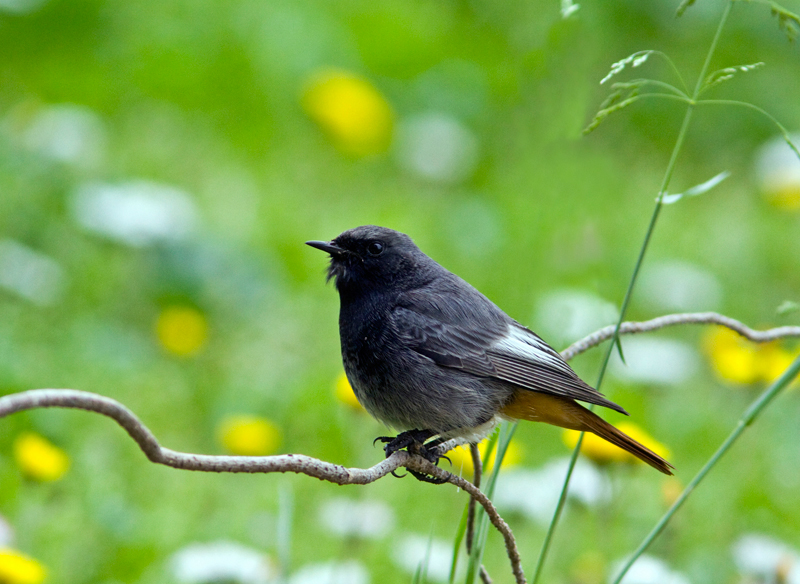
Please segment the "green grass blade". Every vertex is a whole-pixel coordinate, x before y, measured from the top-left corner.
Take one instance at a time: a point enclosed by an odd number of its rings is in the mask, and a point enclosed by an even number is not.
[[[602,363],[596,388],[600,389],[612,353],[615,348],[622,349],[619,340],[619,331],[626,314],[633,290],[663,204],[662,199],[666,193],[688,130],[698,95],[701,90],[714,54],[732,6],[732,0],[726,4],[696,83],[692,99],[689,103],[659,191],[655,207],[628,286],[614,333]],[[541,548],[532,584],[536,584],[540,575],[565,502],[570,480],[574,469],[583,439],[583,433],[581,433],[571,458],[557,506]]]
[[[800,357],[798,357],[772,386],[767,389],[745,412],[735,428],[714,454],[701,469],[640,545],[626,562],[612,583],[619,584],[624,576],[635,562],[663,530],[669,521],[694,490],[721,458],[733,445],[746,428],[753,423],[758,416],[777,395],[783,389],[795,379],[800,371]]]
[[[448,582],[450,584],[454,583],[456,569],[462,543],[466,534],[469,505],[469,500],[464,509],[456,534],[454,542],[452,560]]]
[[[486,484],[484,492],[488,498],[492,499],[499,474],[509,444],[517,428],[517,423],[511,424],[503,422],[500,426],[499,431],[494,433],[491,440],[483,458],[485,466],[490,458],[495,445],[497,450],[490,477]],[[487,539],[490,522],[483,508],[479,507],[476,516],[477,529],[475,531],[475,537],[468,567],[466,582],[470,584],[474,584],[480,573],[483,555]]]

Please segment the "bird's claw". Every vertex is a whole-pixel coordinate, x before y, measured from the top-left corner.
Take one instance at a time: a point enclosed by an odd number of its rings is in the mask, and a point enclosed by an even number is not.
[[[380,436],[375,439],[373,443],[381,442],[385,444],[384,449],[387,458],[399,450],[406,449],[409,453],[418,455],[437,466],[439,461],[442,457],[451,462],[439,449],[439,445],[443,442],[441,438],[434,440],[427,444],[425,442],[436,434],[431,430],[410,430],[401,433],[395,437]],[[409,473],[420,481],[436,484],[441,484],[448,481],[423,473],[409,469]],[[393,476],[406,476],[396,474],[392,471]]]
[[[408,472],[418,480],[422,482],[425,482],[433,484],[442,484],[448,481],[446,479],[438,478],[430,475],[409,469],[408,468]]]

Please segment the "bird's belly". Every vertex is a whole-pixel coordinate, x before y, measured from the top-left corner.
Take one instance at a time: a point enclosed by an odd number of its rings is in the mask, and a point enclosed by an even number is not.
[[[376,347],[366,351],[349,351],[343,346],[343,361],[348,378],[359,401],[372,416],[398,430],[426,429],[441,433],[451,433],[455,436],[460,429],[468,433],[473,429],[484,425],[491,421],[507,399],[506,389],[490,381],[460,371],[439,366],[428,358],[412,351],[386,358]]]

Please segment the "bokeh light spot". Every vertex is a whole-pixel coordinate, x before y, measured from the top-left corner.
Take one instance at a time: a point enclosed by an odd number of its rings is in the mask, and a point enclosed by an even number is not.
[[[280,430],[270,421],[261,417],[250,415],[232,415],[225,418],[218,427],[218,438],[223,447],[232,454],[247,456],[264,456],[276,452],[281,441]]]
[[[41,436],[32,432],[26,432],[19,435],[15,440],[13,446],[14,457],[18,465],[27,477],[40,481],[55,481],[59,479],[67,472],[70,462],[66,453]]]
[[[386,98],[371,84],[365,79],[346,71],[330,69],[318,73],[311,79],[303,95],[302,103],[307,114],[329,134],[340,149],[346,153],[358,156],[380,153],[387,150],[391,140],[394,121],[394,114]]]
[[[207,321],[203,314],[194,308],[186,306],[172,306],[164,309],[159,316],[156,325],[156,330],[159,342],[168,352],[181,356],[189,356],[195,354],[205,345],[208,335],[208,326]]]
[[[39,584],[44,581],[46,574],[46,570],[40,563],[33,559],[18,551],[6,548],[0,548],[0,581],[4,584]]]

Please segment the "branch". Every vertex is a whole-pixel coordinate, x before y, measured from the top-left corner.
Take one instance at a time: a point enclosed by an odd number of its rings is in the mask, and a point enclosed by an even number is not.
[[[348,468],[303,455],[291,454],[259,457],[245,456],[214,456],[178,452],[162,447],[152,433],[127,407],[112,399],[92,393],[69,389],[36,389],[0,397],[0,418],[18,412],[31,409],[52,407],[73,408],[96,412],[113,419],[130,435],[151,462],[178,469],[211,472],[252,473],[293,472],[310,476],[340,485],[371,483],[402,467],[432,476],[450,483],[470,494],[473,499],[483,506],[491,522],[503,537],[517,584],[525,584],[525,578],[521,566],[521,561],[513,534],[488,497],[469,481],[438,467],[421,457],[404,451],[398,451],[369,469]]]
[[[480,489],[468,481],[434,465],[422,457],[403,451],[396,452],[386,459],[368,469],[348,468],[303,455],[292,454],[258,457],[244,456],[204,455],[178,452],[161,446],[153,434],[127,407],[112,399],[88,392],[69,389],[36,389],[0,397],[0,418],[24,410],[52,407],[73,408],[96,412],[113,419],[131,436],[150,461],[177,469],[210,472],[253,473],[290,472],[303,474],[340,485],[371,483],[402,467],[432,476],[452,484],[470,494],[472,499],[483,506],[492,524],[501,533],[517,584],[526,583],[519,554],[513,534],[492,503]],[[727,327],[756,342],[764,342],[788,336],[800,336],[800,326],[787,326],[761,331],[756,331],[733,319],[716,313],[687,313],[668,315],[644,322],[624,322],[620,328],[620,334],[642,333],[678,324],[718,324]],[[561,353],[568,360],[612,337],[615,329],[614,325],[604,328],[575,343]],[[455,442],[442,444],[444,449],[455,446]],[[482,570],[482,577],[486,582],[489,576]]]
[[[717,324],[735,331],[744,337],[754,342],[763,343],[786,337],[800,337],[800,326],[784,326],[761,331],[755,330],[732,318],[713,312],[703,312],[699,313],[681,313],[667,315],[641,322],[625,322],[621,324],[619,334],[634,334],[653,331],[666,327],[682,324]],[[610,338],[614,335],[615,325],[610,325],[597,331],[574,343],[561,352],[561,356],[567,361]]]
[[[468,554],[471,554],[474,540],[474,526],[476,514],[475,512],[476,500],[471,497],[468,506],[468,510],[466,530],[466,549]],[[482,465],[481,456],[476,443],[469,444],[474,471],[473,483],[476,488],[480,488],[482,473]],[[483,584],[492,584],[492,580],[483,564],[480,569],[480,574]]]

